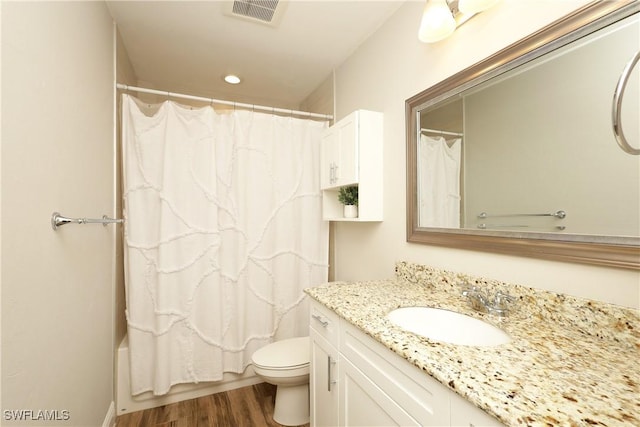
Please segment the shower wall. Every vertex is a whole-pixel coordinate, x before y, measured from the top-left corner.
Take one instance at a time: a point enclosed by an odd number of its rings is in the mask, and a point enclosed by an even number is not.
[[[116,290],[115,303],[115,338],[113,344],[113,348],[117,348],[124,337],[127,333],[127,320],[124,313],[126,304],[124,288],[124,248],[123,241],[124,237],[123,232],[124,228],[120,227],[116,236],[115,261],[114,265],[115,271]],[[133,85],[137,84],[135,72],[121,38],[119,33],[116,28],[116,82],[128,85]],[[120,113],[120,97],[116,96],[116,161],[115,169],[116,171],[115,181],[116,195],[115,200],[116,212],[118,212],[118,217],[122,218],[122,145],[120,128],[122,115]]]
[[[114,269],[116,287],[115,294],[115,332],[114,351],[126,334],[127,330],[125,311],[126,306],[124,278],[123,227],[120,227],[116,236],[115,258]],[[118,217],[122,217],[123,200],[122,195],[122,157],[121,134],[121,106],[119,93],[115,100],[117,110],[116,119],[116,145],[115,149],[116,157],[115,195],[116,210]],[[137,79],[121,37],[116,28],[116,82],[129,85],[137,85]]]

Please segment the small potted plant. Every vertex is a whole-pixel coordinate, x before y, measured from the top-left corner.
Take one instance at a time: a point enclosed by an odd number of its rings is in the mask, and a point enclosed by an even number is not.
[[[352,186],[346,186],[339,189],[338,195],[338,199],[340,203],[344,205],[344,218],[358,218],[358,188],[357,184]]]

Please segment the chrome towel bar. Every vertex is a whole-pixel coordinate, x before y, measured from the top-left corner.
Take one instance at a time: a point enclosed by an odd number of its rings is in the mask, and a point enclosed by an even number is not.
[[[565,218],[567,216],[566,212],[562,210],[557,211],[552,213],[540,213],[538,214],[534,213],[512,214],[500,214],[502,215],[494,214],[487,214],[486,212],[482,212],[476,216],[479,218],[500,217],[509,217],[532,216],[552,216],[561,219]]]
[[[489,224],[481,223],[477,225],[477,228],[481,229],[506,228],[526,228],[530,227],[529,225],[513,224]],[[562,226],[555,226],[554,228],[561,231],[566,229],[566,227],[561,225]]]
[[[635,66],[640,60],[640,51],[638,51],[627,64],[624,69],[615,88],[612,109],[612,122],[614,135],[617,143],[622,150],[631,155],[640,155],[640,148],[633,148],[628,142],[623,132],[621,120],[621,114],[623,95],[628,81],[632,71]]]
[[[51,217],[51,225],[54,231],[60,226],[70,223],[82,224],[93,223],[103,224],[105,226],[112,223],[122,223],[125,221],[122,219],[117,219],[111,218],[104,214],[101,219],[81,218],[70,218],[63,216],[58,212],[54,212]]]

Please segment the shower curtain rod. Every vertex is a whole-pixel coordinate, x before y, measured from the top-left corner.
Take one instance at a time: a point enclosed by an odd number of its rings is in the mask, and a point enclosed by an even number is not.
[[[308,117],[321,118],[327,120],[332,120],[334,116],[330,115],[322,114],[272,107],[249,104],[203,97],[189,95],[151,89],[138,87],[117,83],[115,88],[127,91],[134,91],[144,93],[160,95],[170,97],[179,98],[227,105],[255,110],[263,110],[294,115]]]

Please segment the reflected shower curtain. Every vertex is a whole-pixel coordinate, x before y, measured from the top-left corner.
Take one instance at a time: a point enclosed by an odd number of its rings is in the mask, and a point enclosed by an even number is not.
[[[454,139],[449,145],[443,137],[432,138],[425,135],[421,135],[418,151],[419,155],[418,184],[419,206],[419,226],[426,227],[460,228],[460,168],[462,139]]]
[[[224,372],[243,373],[255,351],[273,340],[308,335],[308,308],[303,289],[327,281],[328,224],[322,220],[319,175],[320,138],[326,123],[245,111],[218,115],[211,107],[193,109],[168,101],[145,113],[146,105],[124,94],[122,111],[125,238],[125,273],[132,395],[148,391],[164,395],[174,384],[221,380]]]

